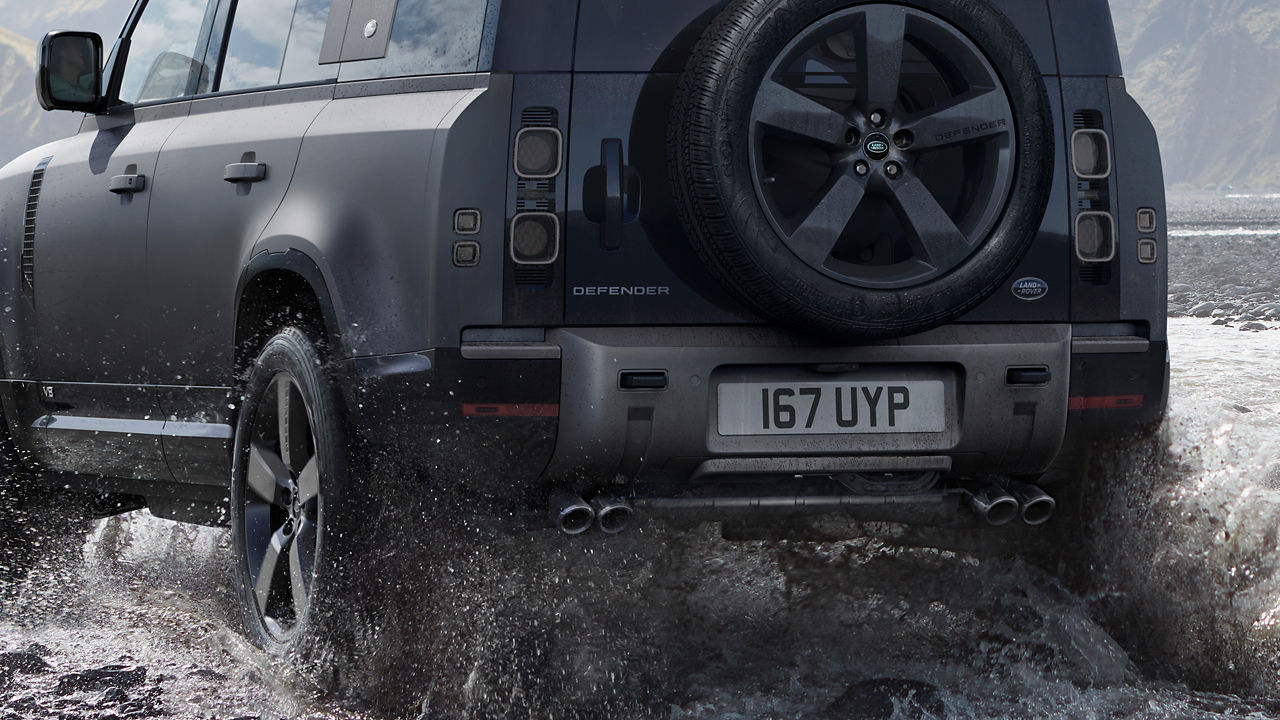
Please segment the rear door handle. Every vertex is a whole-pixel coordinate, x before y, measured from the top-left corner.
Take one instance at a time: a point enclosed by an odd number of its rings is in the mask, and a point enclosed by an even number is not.
[[[617,250],[621,248],[624,205],[624,171],[622,142],[618,139],[607,139],[602,142],[601,166],[604,172],[605,190],[604,217],[601,229],[600,248],[607,250]]]
[[[223,179],[227,182],[235,184],[260,182],[266,179],[267,167],[265,163],[235,163],[225,166]]]
[[[115,194],[122,195],[130,195],[144,191],[146,187],[146,176],[141,174],[125,174],[112,177],[109,183],[109,191]]]

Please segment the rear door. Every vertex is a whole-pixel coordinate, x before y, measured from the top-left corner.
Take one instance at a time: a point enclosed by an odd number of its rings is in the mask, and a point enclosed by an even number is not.
[[[674,321],[690,324],[741,322],[750,317],[723,290],[697,258],[678,221],[667,169],[667,129],[672,97],[689,52],[719,4],[713,0],[620,0],[618,2],[581,2],[573,86],[568,179],[569,219],[566,244],[566,319],[569,324],[623,323],[666,324]]]
[[[146,282],[152,337],[152,360],[162,409],[171,422],[165,438],[166,452],[180,480],[225,483],[233,411],[228,397],[233,373],[236,291],[243,266],[289,188],[305,132],[333,97],[338,65],[319,63],[331,0],[221,0],[211,46],[223,57],[211,82],[212,92],[192,102],[189,116],[168,140],[160,156],[158,172],[165,181],[155,189],[148,235]]]
[[[163,480],[171,477],[161,447],[163,420],[149,385],[156,367],[150,345],[145,278],[148,215],[155,190],[165,182],[157,166],[158,153],[190,109],[189,97],[198,90],[212,14],[211,0],[149,0],[127,33],[132,47],[118,79],[119,102],[112,110],[88,118],[77,137],[61,146],[43,170],[28,286],[36,310],[42,406],[39,417],[24,419],[37,425],[37,458],[48,469]]]

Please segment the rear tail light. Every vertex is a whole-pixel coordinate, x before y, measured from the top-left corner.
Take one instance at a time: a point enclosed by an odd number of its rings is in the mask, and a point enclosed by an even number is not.
[[[532,127],[520,130],[515,139],[515,171],[521,179],[545,179],[557,176],[561,169],[562,147],[562,135],[556,128]]]
[[[556,214],[542,212],[530,212],[517,214],[511,224],[511,257],[515,263],[525,265],[541,265],[552,264],[557,260],[559,253],[560,224]]]
[[[1075,173],[1079,178],[1087,180],[1096,180],[1108,178],[1111,173],[1111,146],[1109,137],[1105,131],[1096,129],[1082,129],[1074,132],[1072,136],[1072,160]]]
[[[1110,262],[1116,255],[1116,235],[1114,219],[1110,213],[1090,211],[1080,213],[1077,217],[1075,227],[1075,242],[1076,254],[1081,261],[1088,263],[1101,263]]]

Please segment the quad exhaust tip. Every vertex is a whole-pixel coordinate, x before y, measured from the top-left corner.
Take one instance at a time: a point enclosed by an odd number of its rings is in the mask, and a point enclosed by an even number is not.
[[[1020,507],[1022,521],[1030,526],[1037,526],[1046,523],[1052,516],[1056,508],[1056,501],[1041,488],[1031,484],[1014,481],[1009,484],[1009,492],[1017,501]]]
[[[969,505],[980,518],[992,526],[1003,526],[1019,518],[1028,526],[1042,525],[1050,520],[1056,508],[1056,501],[1038,486],[1017,481],[1010,481],[1007,490],[994,483],[966,493],[965,498]]]
[[[989,485],[966,493],[966,499],[973,510],[981,519],[993,526],[1004,526],[1019,516],[1020,508],[1018,500],[997,485]]]
[[[568,491],[560,490],[552,494],[549,501],[549,509],[550,519],[554,526],[567,535],[579,535],[591,528],[596,519],[596,511],[579,496]]]
[[[608,493],[603,493],[592,498],[591,505],[598,525],[601,531],[607,534],[614,534],[621,533],[630,525],[634,515],[634,508],[628,500]]]

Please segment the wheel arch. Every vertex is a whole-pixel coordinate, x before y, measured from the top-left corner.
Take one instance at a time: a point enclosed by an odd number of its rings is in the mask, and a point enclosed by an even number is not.
[[[234,342],[236,350],[235,365],[237,376],[246,368],[262,345],[278,330],[288,325],[298,325],[315,341],[323,341],[330,359],[350,358],[350,347],[340,330],[339,309],[329,291],[330,285],[319,265],[305,253],[291,249],[280,252],[261,251],[253,256],[241,274],[236,293]],[[286,322],[280,314],[285,307],[297,310],[297,323]]]

